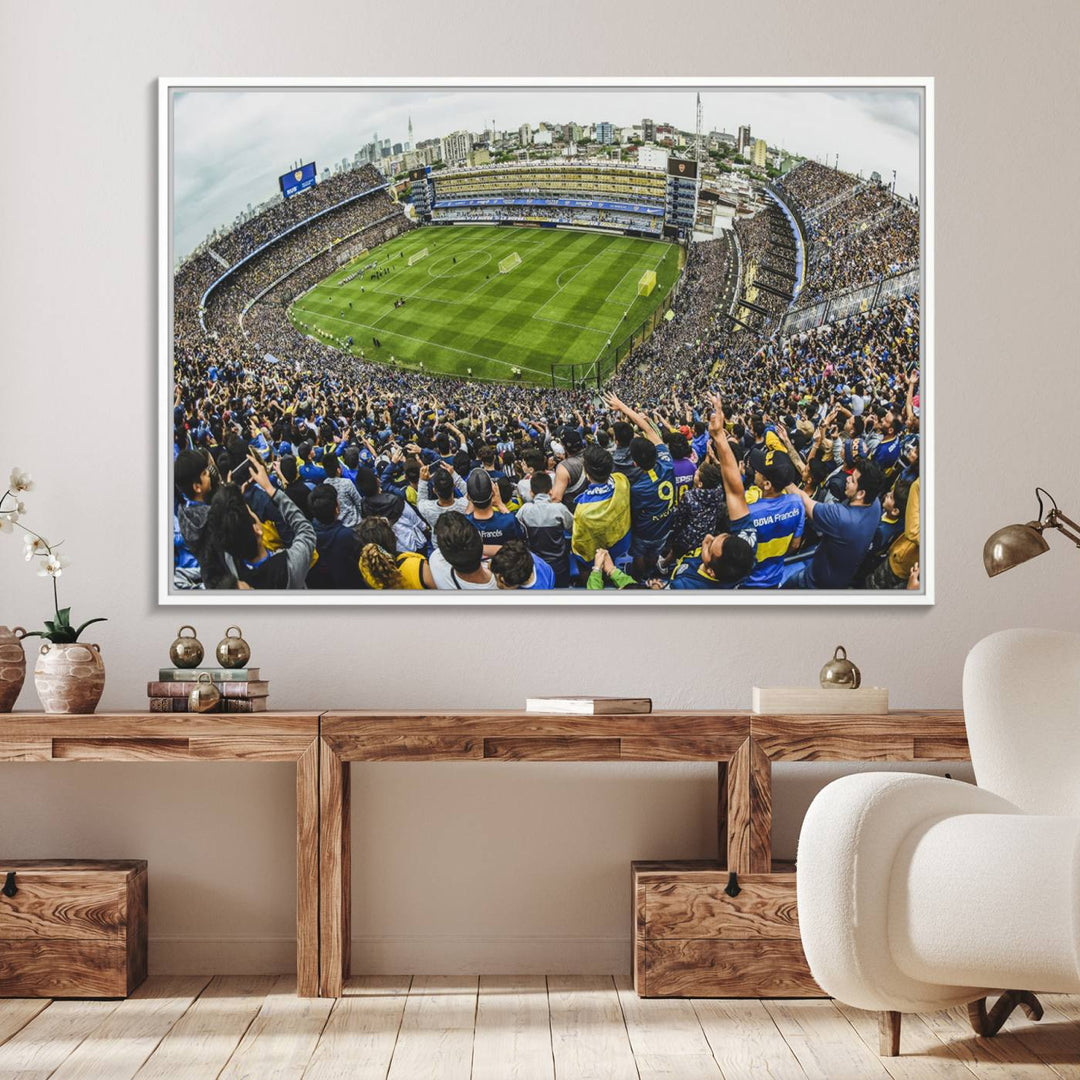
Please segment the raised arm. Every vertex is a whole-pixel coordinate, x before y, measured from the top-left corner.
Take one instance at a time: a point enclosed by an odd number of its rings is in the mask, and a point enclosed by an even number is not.
[[[651,442],[658,445],[663,441],[658,430],[643,414],[631,408],[624,403],[612,392],[604,392],[603,399],[610,410],[623,414],[632,423],[636,425],[645,437]]]
[[[749,510],[745,497],[745,492],[740,469],[726,437],[724,416],[721,396],[716,394],[712,396],[713,411],[709,423],[709,432],[721,470],[730,521],[735,521],[747,515]]]
[[[914,370],[908,374],[907,381],[907,387],[904,413],[906,422],[910,424],[915,418],[913,400],[915,387],[918,383],[919,375],[917,370]]]

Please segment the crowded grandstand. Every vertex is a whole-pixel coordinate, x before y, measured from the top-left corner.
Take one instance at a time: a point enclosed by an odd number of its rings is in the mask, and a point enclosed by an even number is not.
[[[762,206],[717,237],[693,233],[697,165],[671,159],[666,170],[612,164],[522,163],[416,171],[405,190],[370,164],[338,173],[214,236],[178,265],[173,274],[173,589],[291,590],[624,590],[847,590],[920,589],[920,222],[918,206],[881,185],[807,160],[758,190]],[[679,254],[676,286],[656,291],[638,266],[626,278],[628,314],[636,303],[651,305],[648,320],[609,344],[612,361],[560,381],[552,366],[509,365],[497,379],[425,370],[422,345],[413,356],[389,355],[374,328],[359,342],[346,306],[319,327],[302,321],[306,298],[319,288],[385,289],[393,274],[434,261],[448,226],[511,237],[510,252],[527,252],[528,234],[550,229],[644,241]],[[420,290],[393,299],[395,317],[405,321],[446,300]],[[509,257],[486,270],[487,279],[521,272]]]

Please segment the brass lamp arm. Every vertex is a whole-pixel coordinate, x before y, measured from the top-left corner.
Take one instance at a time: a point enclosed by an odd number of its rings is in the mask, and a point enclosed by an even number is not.
[[[1080,547],[1080,526],[1054,507],[1048,514],[1043,526],[1054,528],[1061,532],[1078,547]]]

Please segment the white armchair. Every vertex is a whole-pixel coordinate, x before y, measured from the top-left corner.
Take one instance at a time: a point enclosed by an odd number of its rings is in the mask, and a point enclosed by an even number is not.
[[[1043,1013],[1032,991],[1080,993],[1080,635],[1044,630],[1011,630],[989,636],[971,650],[964,669],[963,696],[968,739],[978,787],[944,778],[898,773],[862,773],[829,784],[812,803],[803,825],[798,849],[797,898],[803,946],[814,978],[827,993],[854,1007],[881,1011],[882,1054],[899,1053],[900,1014],[967,1004],[973,1027],[979,1035],[992,1036],[1018,1004],[1035,1020]],[[988,1014],[986,996],[1004,991]]]

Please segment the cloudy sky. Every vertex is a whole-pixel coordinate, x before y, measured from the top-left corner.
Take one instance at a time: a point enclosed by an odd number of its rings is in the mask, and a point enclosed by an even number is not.
[[[611,121],[616,127],[639,123],[644,116],[693,132],[696,123],[694,89],[427,89],[419,91],[355,89],[254,89],[177,91],[173,100],[174,256],[187,253],[215,227],[230,221],[249,203],[259,204],[278,190],[277,178],[299,159],[316,161],[318,169],[352,155],[377,134],[404,143],[411,116],[414,142],[462,128],[481,132],[494,122],[497,129],[515,130],[522,124]],[[920,99],[917,91],[875,90],[713,90],[702,91],[704,130],[735,130],[749,122],[754,136],[803,155],[831,163],[837,153],[841,169],[868,174],[876,169],[887,180],[896,169],[898,193],[917,192],[920,169]]]

